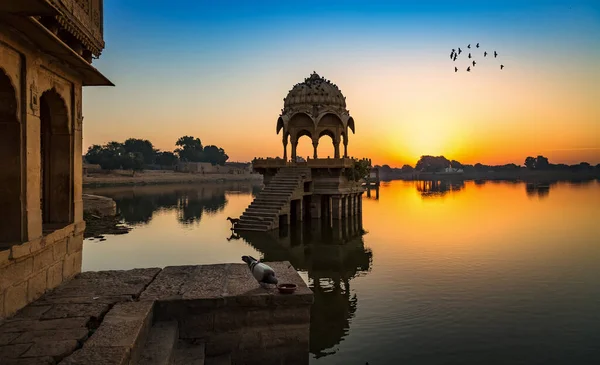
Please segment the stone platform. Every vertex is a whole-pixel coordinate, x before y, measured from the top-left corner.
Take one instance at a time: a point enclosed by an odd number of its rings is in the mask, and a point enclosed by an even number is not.
[[[294,283],[299,286],[295,294],[283,295],[274,288],[265,289],[257,285],[246,264],[227,264],[140,269],[125,271],[86,272],[43,296],[0,324],[0,363],[4,365],[21,364],[111,364],[202,364],[206,363],[247,364],[308,364],[310,310],[313,300],[313,294],[289,262],[271,262],[280,283]]]

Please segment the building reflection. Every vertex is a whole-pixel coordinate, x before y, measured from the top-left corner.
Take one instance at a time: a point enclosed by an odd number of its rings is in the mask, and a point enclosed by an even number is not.
[[[246,193],[250,193],[254,190],[252,184],[244,183],[229,183],[227,184],[214,184],[167,186],[119,187],[90,189],[88,193],[111,197],[117,203],[117,210],[124,222],[129,225],[141,225],[149,223],[157,211],[166,210],[177,210],[177,221],[183,225],[198,224],[201,220],[204,214],[212,214],[222,211],[228,202],[226,192],[231,191]]]
[[[434,198],[438,197],[443,196],[450,192],[457,192],[463,190],[465,186],[464,180],[420,180],[415,182],[415,186],[417,190],[420,194],[422,198]]]
[[[310,352],[317,358],[335,353],[336,347],[349,332],[351,320],[356,312],[358,301],[356,294],[352,293],[350,283],[352,279],[370,271],[372,263],[372,251],[364,246],[362,220],[359,215],[342,220],[314,220],[301,222],[297,225],[266,233],[240,231],[240,236],[252,246],[263,254],[263,261],[289,261],[298,270],[307,274],[310,286],[314,293],[314,303],[311,310]]]

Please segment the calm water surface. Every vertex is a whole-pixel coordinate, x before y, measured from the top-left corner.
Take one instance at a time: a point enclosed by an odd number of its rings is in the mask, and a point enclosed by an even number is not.
[[[382,185],[378,199],[364,197],[362,222],[355,220],[340,223],[310,222],[282,234],[258,234],[232,237],[227,216],[238,217],[261,188],[245,184],[162,186],[93,189],[87,192],[113,197],[126,222],[136,228],[126,235],[106,237],[106,241],[86,240],[82,268],[87,271],[194,264],[239,262],[242,254],[256,255],[269,260],[290,260],[315,292],[311,323],[311,361],[316,364],[456,364],[600,364],[600,183],[557,183],[541,189],[521,183],[473,183],[436,185],[396,181]],[[369,233],[360,235],[361,227]]]

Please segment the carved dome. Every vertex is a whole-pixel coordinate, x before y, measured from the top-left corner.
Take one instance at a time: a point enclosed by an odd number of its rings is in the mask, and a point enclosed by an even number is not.
[[[320,76],[315,72],[314,72],[301,83],[295,85],[284,99],[284,110],[298,105],[317,105],[328,106],[337,109],[345,109],[346,105],[345,98],[337,86],[329,81]]]

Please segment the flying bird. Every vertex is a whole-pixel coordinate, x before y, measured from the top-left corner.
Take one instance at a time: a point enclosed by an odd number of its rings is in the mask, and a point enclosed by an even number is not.
[[[453,59],[454,57],[454,51],[453,49],[450,55],[450,59]]]
[[[275,276],[275,271],[269,266],[257,260],[251,256],[242,256],[242,260],[248,265],[251,272],[253,276],[259,283],[262,286],[266,284],[276,284],[279,282]]]
[[[476,65],[476,61],[474,59],[472,63],[473,65],[474,67]]]
[[[488,56],[487,55],[487,53],[485,50],[484,52],[484,57]]]
[[[458,70],[457,66],[456,68],[455,66],[455,72],[459,71]]]
[[[453,61],[456,61],[457,57],[457,55],[455,52]]]
[[[470,66],[469,66],[466,71],[469,72],[470,72]]]
[[[460,47],[458,49],[458,54],[462,53],[462,51]]]
[[[468,58],[471,58],[471,53],[469,53]]]
[[[477,43],[476,46],[476,48],[479,48],[479,43]]]
[[[469,48],[470,50],[471,46],[469,43],[467,48]]]
[[[496,58],[498,54],[495,50],[494,53],[494,57]]]
[[[504,67],[504,65],[500,65],[501,71]]]

